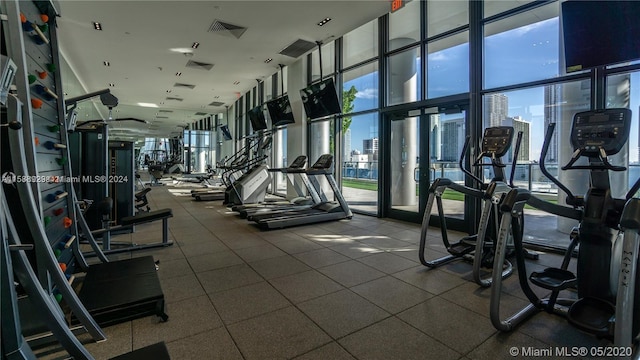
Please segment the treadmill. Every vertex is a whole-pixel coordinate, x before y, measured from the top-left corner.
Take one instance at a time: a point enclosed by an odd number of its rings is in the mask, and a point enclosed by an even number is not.
[[[304,168],[300,168],[296,169],[292,169],[288,171],[291,176],[297,174],[303,182],[311,198],[307,203],[303,203],[297,202],[294,204],[289,203],[285,206],[265,208],[252,210],[247,212],[246,217],[249,221],[257,221],[280,216],[284,213],[296,210],[308,209],[315,205],[328,202],[327,197],[323,190],[317,178],[318,175],[308,174],[308,170]],[[321,157],[309,169],[319,168],[323,167],[326,160]],[[294,184],[299,195],[302,194],[302,190]]]
[[[324,176],[332,189],[335,197],[337,201],[325,201],[315,205],[307,209],[287,211],[281,213],[274,217],[253,219],[261,229],[275,229],[301,225],[332,221],[346,219],[351,219],[353,215],[338,187],[333,176],[333,155],[329,154],[323,154],[313,166],[305,171],[305,174],[311,176]]]

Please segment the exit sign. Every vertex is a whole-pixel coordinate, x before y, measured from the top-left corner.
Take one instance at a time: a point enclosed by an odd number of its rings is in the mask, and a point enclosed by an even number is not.
[[[400,9],[405,5],[405,1],[403,0],[392,0],[391,3],[391,11],[392,13]]]

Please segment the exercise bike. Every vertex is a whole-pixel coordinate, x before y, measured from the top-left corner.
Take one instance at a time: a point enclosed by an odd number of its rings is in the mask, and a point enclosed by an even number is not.
[[[527,276],[525,259],[518,250],[522,248],[522,218],[524,206],[532,197],[527,189],[513,189],[504,198],[501,204],[502,215],[498,236],[491,294],[490,317],[495,328],[501,331],[509,331],[537,312],[544,311],[566,317],[569,323],[581,330],[602,338],[610,339],[626,353],[613,354],[627,359],[632,356],[630,351],[633,340],[637,338],[640,321],[640,296],[638,286],[640,275],[637,271],[640,222],[640,208],[639,199],[633,198],[640,188],[639,178],[623,198],[612,198],[609,172],[625,171],[627,167],[610,164],[608,157],[620,152],[629,138],[631,119],[631,111],[627,109],[609,109],[577,113],[572,120],[571,141],[574,151],[570,160],[561,170],[590,170],[590,187],[584,196],[574,196],[568,188],[546,170],[544,160],[556,124],[549,124],[542,150],[540,166],[544,174],[561,189],[567,193],[567,204],[581,209],[581,218],[559,268],[551,267]],[[503,320],[500,316],[500,304],[502,279],[495,274],[496,268],[495,264],[504,259],[509,232],[513,238],[520,286],[531,304]],[[530,283],[552,292],[545,298],[539,298],[532,289]],[[577,299],[559,298],[560,291],[577,289]],[[575,274],[569,271],[568,266],[579,244]],[[583,157],[588,159],[588,165],[575,165]]]

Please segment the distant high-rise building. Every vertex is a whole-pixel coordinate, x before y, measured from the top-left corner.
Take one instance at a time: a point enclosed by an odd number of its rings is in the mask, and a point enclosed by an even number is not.
[[[343,153],[344,157],[343,161],[349,161],[351,156],[351,150],[352,152],[351,145],[351,129],[347,129],[344,133],[343,149]]]
[[[458,161],[464,145],[464,139],[465,135],[463,130],[464,128],[464,118],[457,118],[459,119],[443,120],[440,122],[441,128],[441,161]]]
[[[485,95],[483,99],[483,112],[484,112],[483,116],[484,124],[488,127],[502,126],[501,124],[508,116],[508,97],[503,94],[492,94],[490,95]]]
[[[429,141],[430,146],[429,151],[431,160],[441,160],[441,150],[440,121],[440,114],[436,114],[431,116],[430,131],[430,143]]]
[[[378,152],[378,139],[376,136],[375,138],[369,139],[364,139],[363,142],[363,154],[377,154]]]
[[[519,163],[527,163],[530,161],[531,141],[531,123],[519,116],[505,119],[502,123],[501,126],[512,126],[514,129],[514,141],[513,146],[506,155],[503,161],[506,162],[512,162],[516,138],[518,132],[522,131],[523,135],[517,159]]]

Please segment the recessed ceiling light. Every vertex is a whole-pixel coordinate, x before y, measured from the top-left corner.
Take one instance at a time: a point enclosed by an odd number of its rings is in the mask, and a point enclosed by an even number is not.
[[[319,26],[323,26],[330,21],[331,21],[331,18],[328,17],[324,19],[318,23],[316,24]]]
[[[220,96],[214,96],[215,100],[216,99],[220,98]]]
[[[176,75],[176,76],[180,76],[183,74],[181,72],[177,72]]]
[[[171,93],[173,91],[171,90],[166,90],[167,93]]]
[[[236,81],[232,84],[237,85],[241,84],[240,83],[239,81]]]
[[[111,87],[114,87],[116,85],[113,83],[109,83],[110,88]]]
[[[101,31],[102,29],[101,24],[98,22],[93,22],[93,25],[95,30],[99,30]]]
[[[141,102],[137,103],[137,104],[142,107],[146,107],[157,108],[158,106],[156,104],[152,103],[144,103]]]
[[[271,58],[269,58],[264,61],[265,63],[269,63],[274,59]]]
[[[162,105],[165,103],[163,102],[158,103],[161,105]]]
[[[104,66],[110,66],[110,62],[109,61],[105,61],[103,62]]]
[[[197,49],[200,44],[198,43],[200,42],[194,42],[191,47],[194,49]]]

